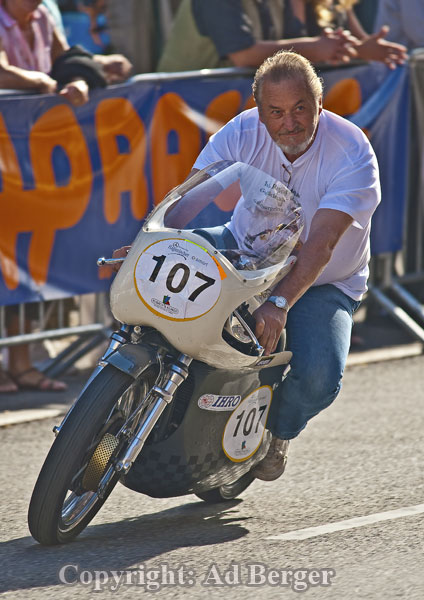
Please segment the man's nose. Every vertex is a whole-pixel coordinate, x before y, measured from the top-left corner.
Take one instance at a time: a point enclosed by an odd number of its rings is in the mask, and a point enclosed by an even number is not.
[[[283,127],[289,131],[291,131],[295,129],[297,125],[296,119],[293,115],[289,114],[288,114],[284,116],[283,121]]]

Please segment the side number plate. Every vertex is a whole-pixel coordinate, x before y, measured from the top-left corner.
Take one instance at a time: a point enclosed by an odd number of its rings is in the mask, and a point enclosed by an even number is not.
[[[231,415],[225,427],[223,438],[223,448],[224,452],[229,459],[235,462],[241,462],[251,457],[259,447],[261,443],[271,403],[272,395],[272,389],[268,386],[264,386],[255,390],[245,398]]]

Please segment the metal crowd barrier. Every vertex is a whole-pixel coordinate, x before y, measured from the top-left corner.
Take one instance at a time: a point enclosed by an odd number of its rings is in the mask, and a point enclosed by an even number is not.
[[[15,335],[8,335],[7,329],[6,306],[0,306],[0,350],[8,347],[37,342],[43,342],[65,338],[74,338],[59,352],[40,366],[40,370],[47,375],[54,377],[64,372],[79,360],[104,342],[110,335],[114,327],[113,318],[108,308],[108,295],[104,293],[99,293],[37,303],[36,311],[38,315],[34,318],[33,303],[31,311],[31,333],[26,332],[26,326],[28,318],[27,305],[23,304],[18,305],[19,332]]]
[[[409,58],[410,82],[410,117],[409,136],[408,181],[406,196],[406,207],[403,249],[399,256],[387,255],[373,257],[371,262],[372,274],[369,296],[379,304],[387,313],[393,319],[414,338],[424,343],[424,183],[424,49],[415,49]]]

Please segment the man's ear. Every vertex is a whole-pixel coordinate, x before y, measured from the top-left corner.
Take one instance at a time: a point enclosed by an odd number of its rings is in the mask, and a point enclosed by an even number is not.
[[[319,108],[319,114],[321,114],[323,107],[323,99],[322,94],[319,99],[319,104],[318,102]]]

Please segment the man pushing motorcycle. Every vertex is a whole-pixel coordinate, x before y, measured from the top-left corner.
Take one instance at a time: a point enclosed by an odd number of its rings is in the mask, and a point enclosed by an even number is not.
[[[322,108],[322,82],[308,60],[294,52],[281,51],[264,61],[255,74],[253,92],[257,106],[238,115],[213,135],[196,160],[191,174],[218,160],[238,161],[252,165],[285,183],[305,211],[305,227],[302,234],[302,245],[293,268],[276,286],[268,300],[255,311],[256,334],[267,355],[274,351],[284,327],[287,335],[287,349],[293,352],[290,372],[275,392],[267,427],[273,435],[267,456],[252,470],[256,478],[268,481],[275,480],[285,471],[289,441],[298,436],[310,419],[332,403],[340,391],[342,377],[349,349],[353,315],[366,289],[370,252],[369,241],[371,217],[380,200],[380,192],[377,160],[368,139],[359,128],[343,118]],[[123,256],[124,249],[115,252],[114,256]]]

